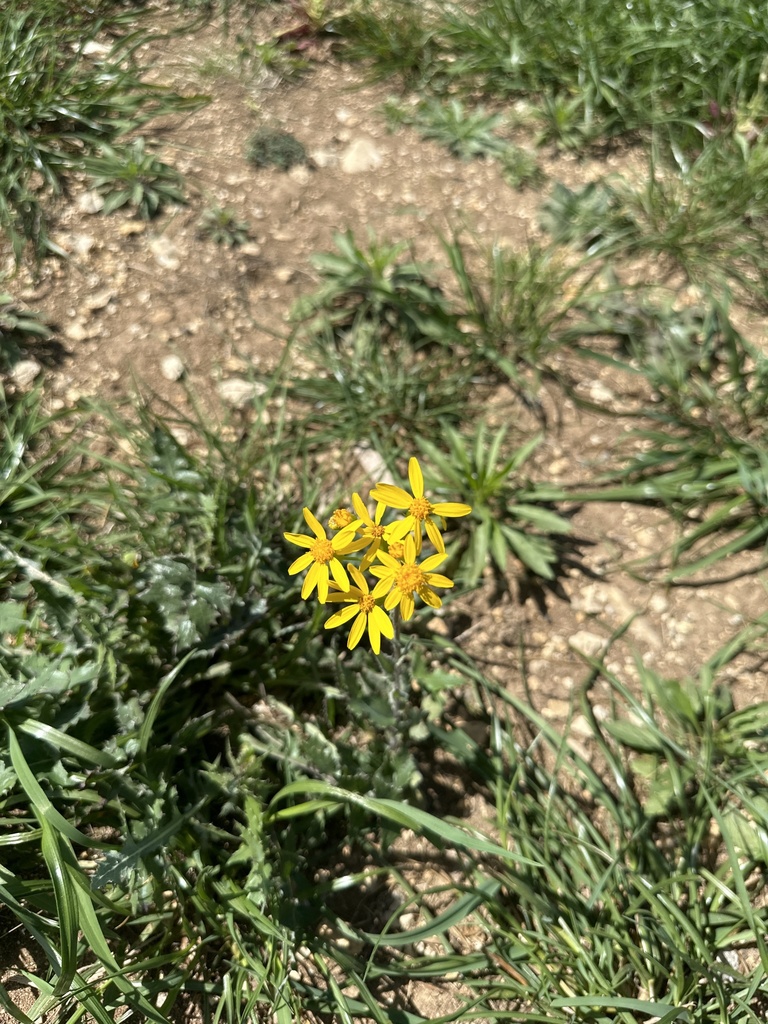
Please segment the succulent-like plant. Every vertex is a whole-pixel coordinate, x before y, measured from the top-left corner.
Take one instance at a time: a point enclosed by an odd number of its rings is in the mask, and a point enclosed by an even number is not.
[[[83,162],[83,167],[92,178],[92,187],[105,197],[103,211],[108,214],[125,205],[134,206],[141,217],[148,220],[157,215],[168,202],[181,203],[185,201],[181,189],[182,177],[176,170],[146,151],[145,138],[139,137],[128,145],[119,148],[103,144],[101,157],[87,157]]]
[[[232,247],[242,244],[248,239],[249,227],[248,223],[239,219],[236,212],[225,207],[211,206],[204,211],[198,223],[197,230],[198,237],[209,239],[217,244]]]
[[[257,167],[274,166],[286,171],[295,165],[300,164],[306,161],[306,152],[304,146],[292,134],[281,129],[271,128],[265,126],[253,133],[247,142],[246,157],[250,163]]]

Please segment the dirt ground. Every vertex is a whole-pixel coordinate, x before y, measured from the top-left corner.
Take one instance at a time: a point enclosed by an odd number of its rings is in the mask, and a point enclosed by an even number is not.
[[[446,265],[437,235],[463,226],[480,246],[495,242],[521,248],[538,236],[537,208],[556,180],[573,187],[631,163],[632,153],[598,162],[567,155],[539,154],[547,179],[537,190],[511,190],[493,163],[459,161],[409,127],[390,132],[380,108],[390,89],[362,84],[360,71],[336,63],[331,50],[320,50],[309,74],[296,84],[231,70],[234,39],[215,25],[150,44],[154,80],[188,93],[209,92],[213,100],[197,112],[153,123],[147,134],[161,141],[160,156],[185,173],[190,203],[147,224],[120,210],[109,217],[89,212],[89,196],[80,184],[56,206],[53,237],[70,259],[48,258],[38,273],[27,266],[11,284],[14,295],[49,316],[63,350],[44,367],[48,400],[54,409],[89,395],[118,399],[139,384],[184,409],[187,384],[212,401],[237,401],[225,383],[269,372],[279,361],[291,303],[318,284],[308,257],[333,248],[332,233],[349,228],[361,242],[370,231],[380,238],[411,243],[417,258]],[[559,588],[526,594],[516,567],[510,567],[509,590],[499,595],[490,583],[452,604],[445,620],[435,619],[436,630],[460,622],[459,640],[495,680],[522,695],[523,679],[542,713],[558,723],[572,716],[572,699],[588,670],[583,657],[599,655],[612,632],[632,617],[632,625],[608,654],[607,667],[628,683],[637,681],[637,657],[662,676],[687,677],[766,606],[765,575],[755,572],[761,553],[741,554],[695,585],[666,587],[642,579],[625,565],[656,553],[675,536],[662,513],[629,505],[593,504],[576,511],[573,530],[580,543],[580,564],[569,569]],[[536,456],[541,473],[554,483],[582,480],[633,423],[581,410],[568,400],[561,406],[562,426],[549,434]],[[254,168],[243,156],[247,137],[263,124],[288,129],[306,146],[311,162],[288,171]],[[230,208],[251,226],[251,239],[240,248],[228,249],[196,237],[201,211],[213,204]],[[723,673],[739,706],[768,698],[768,675],[759,655],[741,656]],[[424,986],[412,1003],[425,1016],[447,1013],[453,996]],[[253,25],[254,37],[268,39],[287,26],[284,8],[271,8]],[[610,394],[615,385],[608,371],[581,383],[584,395]],[[180,359],[184,377],[171,380],[169,355]],[[506,416],[519,419],[521,412],[510,396]],[[8,935],[8,968],[19,953]],[[582,725],[577,709],[571,725],[577,738]],[[32,344],[28,354],[45,362]]]

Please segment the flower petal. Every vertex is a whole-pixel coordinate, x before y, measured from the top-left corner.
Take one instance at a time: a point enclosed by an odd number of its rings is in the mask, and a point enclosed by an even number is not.
[[[414,612],[414,605],[415,605],[412,593],[404,593],[401,598],[400,603],[400,611],[403,621],[408,621],[412,616]]]
[[[317,581],[318,600],[322,605],[327,601],[329,589],[329,569],[327,564],[318,564],[319,571]]]
[[[351,584],[347,573],[343,565],[336,557],[330,559],[329,568],[334,580],[343,591],[348,591]]]
[[[307,524],[318,539],[327,539],[326,531],[308,507],[304,507],[303,512],[304,518]]]
[[[369,586],[362,573],[356,566],[349,566],[349,572],[353,579],[357,587],[361,593],[367,595],[369,591]]]
[[[351,587],[348,591],[329,590],[328,598],[326,603],[352,602],[356,603],[363,595],[356,587]]]
[[[439,608],[442,604],[442,599],[428,586],[424,585],[418,589],[419,596],[426,605],[433,608]]]
[[[424,494],[424,486],[423,475],[418,461],[414,456],[409,461],[409,480],[412,492],[415,498],[422,498]]]
[[[364,633],[367,620],[367,615],[361,610],[352,626],[347,643],[347,647],[351,650],[358,644]]]
[[[377,600],[387,595],[392,588],[395,578],[389,575],[379,580],[379,581],[375,586],[372,595],[376,601]]]
[[[404,563],[413,563],[416,559],[416,549],[414,537],[410,535],[405,537],[404,542]]]
[[[443,562],[447,556],[444,552],[439,552],[428,557],[421,563],[420,568],[425,572],[429,572]]]
[[[383,502],[386,506],[398,509],[408,509],[414,498],[401,488],[391,484],[379,483],[375,488],[370,491],[370,495],[374,500]]]
[[[368,615],[367,620],[368,632],[371,648],[374,654],[379,655],[381,648],[381,634],[378,620],[374,613],[380,610],[387,620],[389,621],[381,608],[374,608],[372,612]]]
[[[447,502],[445,503],[438,503],[433,505],[432,510],[434,514],[445,517],[458,517],[465,516],[471,513],[472,507],[466,504],[460,503]]]
[[[392,639],[394,635],[394,627],[391,619],[381,607],[376,605],[370,614],[369,619],[369,631],[370,629],[370,621],[375,620],[377,628],[383,636]]]
[[[430,586],[437,586],[443,588],[449,589],[454,587],[454,582],[447,577],[446,576],[434,573],[425,573],[426,583]]]
[[[438,553],[445,553],[445,545],[441,534],[435,522],[429,517],[425,522],[426,532],[432,544]]]
[[[384,608],[388,611],[392,610],[400,601],[402,596],[398,587],[394,587],[389,594],[388,594],[384,603]]]
[[[335,612],[324,624],[324,628],[328,629],[337,627],[347,622],[357,614],[359,610],[357,604],[355,603]]]
[[[306,552],[293,561],[288,570],[288,574],[291,575],[297,574],[307,568],[314,560],[312,555],[310,552]]]
[[[352,500],[353,506],[360,520],[361,520],[369,527],[373,525],[373,522],[369,513],[359,494],[355,492],[352,496]]]
[[[321,563],[313,561],[305,578],[301,593],[302,599],[306,600],[315,588],[318,582],[321,567]]]
[[[292,533],[285,532],[283,535],[286,540],[293,544],[306,548],[310,548],[314,544],[315,539],[302,534]]]
[[[408,533],[414,529],[416,525],[416,521],[411,514],[401,521],[391,524],[387,529],[386,538],[388,542],[395,541],[402,541]]]
[[[397,571],[400,567],[400,563],[387,552],[379,550],[377,554],[378,559],[390,571]],[[374,573],[374,575],[379,575],[378,573]]]

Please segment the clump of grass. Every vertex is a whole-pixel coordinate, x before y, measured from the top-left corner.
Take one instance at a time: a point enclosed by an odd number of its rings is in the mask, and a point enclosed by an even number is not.
[[[280,129],[265,126],[253,133],[248,141],[246,151],[246,159],[255,166],[259,168],[273,166],[285,171],[298,164],[306,162],[306,151],[302,143],[290,133]]]
[[[367,250],[359,246],[349,232],[334,236],[338,252],[315,255],[313,263],[323,279],[319,289],[297,302],[293,316],[302,323],[297,335],[319,369],[294,381],[292,394],[313,406],[311,429],[318,442],[334,433],[338,439],[372,443],[385,458],[410,447],[407,439],[415,434],[429,435],[441,422],[458,422],[464,411],[476,366],[457,318],[439,287],[431,281],[424,266],[402,259],[406,246],[372,241]]]
[[[636,1022],[640,1015],[706,1024],[713,1020],[752,1023],[763,1015],[768,951],[764,939],[767,920],[764,906],[768,793],[766,787],[768,704],[762,702],[737,711],[717,675],[728,662],[766,628],[764,624],[720,650],[690,682],[662,679],[640,663],[640,696],[598,664],[574,699],[573,713],[582,716],[577,740],[566,725],[564,735],[523,700],[510,695],[508,689],[487,684],[501,713],[492,724],[490,757],[463,737],[443,740],[486,778],[496,807],[496,828],[516,862],[513,870],[502,864],[488,873],[502,888],[485,898],[483,915],[489,940],[484,952],[496,978],[472,981],[472,996],[484,1007],[504,1005],[507,1019],[533,1016],[556,1021]],[[590,692],[601,675],[610,688],[612,712],[599,720]]]
[[[33,4],[10,12],[0,28],[0,63],[3,79],[5,128],[0,139],[0,227],[8,236],[19,259],[28,240],[33,240],[39,255],[46,250],[45,192],[60,192],[65,186],[68,172],[82,167],[82,159],[115,142],[118,136],[141,125],[152,116],[203,102],[201,97],[186,100],[166,90],[147,84],[129,59],[138,38],[134,36],[124,47],[116,46],[105,60],[95,62],[83,54],[87,43],[93,40],[109,21],[109,12],[84,20],[63,15],[61,7]]]
[[[768,221],[768,197],[764,185],[764,171],[768,157],[768,145],[760,141],[752,146],[732,136],[709,141],[691,163],[683,161],[680,175],[659,166],[655,158],[650,159],[647,182],[638,186],[617,178],[590,183],[575,193],[558,184],[542,210],[542,222],[558,241],[579,245],[591,255],[612,261],[641,254],[664,259],[696,284],[735,285],[754,302],[765,303],[768,266],[765,228]]]

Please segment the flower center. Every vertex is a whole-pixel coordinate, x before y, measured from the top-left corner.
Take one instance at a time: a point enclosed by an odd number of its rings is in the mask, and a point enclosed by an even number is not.
[[[407,563],[400,568],[396,574],[396,585],[402,593],[416,592],[426,582],[425,575],[418,565],[411,563]]]
[[[420,498],[415,498],[409,507],[409,512],[417,521],[425,521],[431,513],[433,508],[432,505],[426,498],[422,497]]]
[[[388,546],[388,551],[391,556],[397,560],[402,560],[405,552],[404,543],[399,541],[391,541]]]
[[[332,515],[328,522],[329,529],[340,530],[354,521],[354,517],[348,509],[344,508],[339,508],[334,510]]]
[[[380,538],[384,536],[385,531],[385,527],[380,524],[374,524],[366,530],[367,535],[374,538]]]
[[[367,594],[361,596],[358,600],[358,604],[362,612],[366,614],[370,614],[375,606],[375,601],[372,595]]]
[[[319,539],[314,542],[309,550],[315,562],[326,564],[334,557],[334,552],[332,544],[328,539]]]

